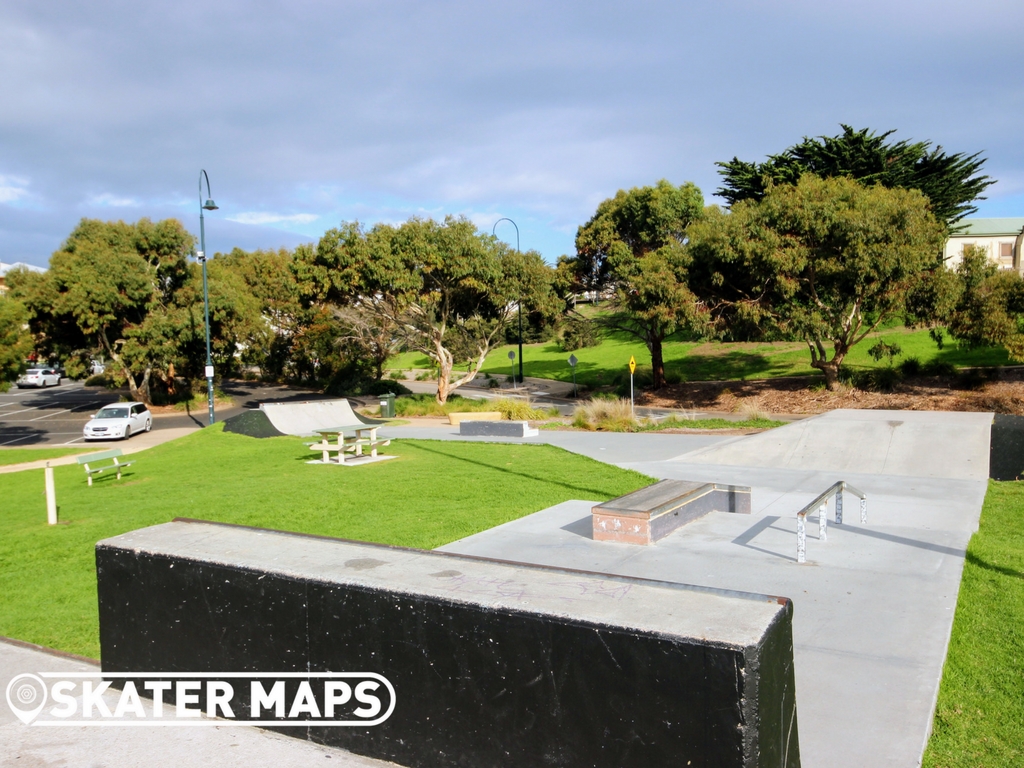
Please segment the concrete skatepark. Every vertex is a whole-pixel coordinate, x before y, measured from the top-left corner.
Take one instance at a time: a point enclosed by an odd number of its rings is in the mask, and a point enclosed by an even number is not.
[[[549,432],[517,442],[545,442],[659,478],[752,485],[752,516],[707,515],[650,547],[592,541],[589,529],[591,500],[571,501],[443,547],[450,552],[792,597],[795,606],[794,625],[798,706],[804,717],[799,740],[804,766],[918,765],[926,741],[954,611],[965,547],[977,523],[987,484],[990,414],[863,411],[838,411],[750,437]],[[846,480],[868,493],[868,525],[862,526],[855,514],[830,529],[829,542],[818,542],[813,524],[809,530],[806,565],[796,565],[796,511],[836,480]],[[121,766],[134,741],[141,765],[151,736],[136,731],[116,739],[90,733],[99,759],[116,743]],[[72,756],[42,734],[5,723],[0,727],[29,753]],[[391,438],[459,439],[454,429],[395,427],[381,430]],[[325,751],[354,765],[370,765],[373,761],[305,744],[284,742],[282,749]],[[245,734],[231,733],[232,743],[256,743],[281,737],[244,728]],[[230,765],[220,742],[209,738],[206,754],[210,760]],[[38,664],[69,662],[19,648],[17,654],[31,654]],[[11,651],[3,648],[3,667],[15,671]]]

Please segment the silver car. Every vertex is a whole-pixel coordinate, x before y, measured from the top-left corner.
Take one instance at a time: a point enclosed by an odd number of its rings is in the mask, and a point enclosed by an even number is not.
[[[19,388],[30,387],[36,387],[59,386],[61,379],[61,374],[57,371],[50,368],[32,368],[27,370],[24,374],[17,379],[16,384]]]
[[[85,426],[83,432],[85,440],[116,439],[127,439],[134,433],[151,431],[152,425],[152,416],[145,404],[137,402],[115,403],[102,407]]]

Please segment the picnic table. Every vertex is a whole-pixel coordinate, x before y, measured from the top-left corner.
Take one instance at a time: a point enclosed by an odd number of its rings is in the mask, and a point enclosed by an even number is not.
[[[321,437],[320,443],[309,444],[310,450],[321,451],[323,463],[345,464],[347,453],[352,459],[364,456],[364,449],[368,448],[370,457],[377,457],[377,447],[390,445],[390,439],[381,440],[377,438],[378,425],[365,425],[361,424],[319,429],[313,431]]]

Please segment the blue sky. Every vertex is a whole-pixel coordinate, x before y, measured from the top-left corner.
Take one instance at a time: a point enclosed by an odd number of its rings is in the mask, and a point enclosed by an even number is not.
[[[1024,64],[1018,50],[1024,27],[1024,4],[1000,0],[908,2],[802,0],[691,2],[576,3],[392,2],[45,3],[6,0],[0,8],[0,258],[43,265],[80,219],[178,218],[198,234],[198,170],[207,169],[219,210],[207,215],[207,251],[296,245],[346,220],[399,222],[411,216],[466,215],[487,232],[502,215],[517,221],[523,249],[535,248],[551,261],[572,250],[575,230],[615,190],[667,180],[698,183],[710,203],[719,184],[714,162],[734,157],[756,161],[809,135],[836,134],[841,122],[939,143],[950,152],[984,152],[987,173],[999,181],[980,205],[982,216],[1024,216]],[[503,224],[497,234],[514,243],[514,230]]]

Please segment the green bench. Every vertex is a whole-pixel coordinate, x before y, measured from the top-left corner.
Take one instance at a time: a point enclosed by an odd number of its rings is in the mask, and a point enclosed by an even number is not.
[[[134,462],[125,462],[119,459],[123,455],[120,448],[106,451],[88,454],[77,458],[77,462],[84,467],[90,487],[93,483],[93,475],[101,473],[107,470],[116,470],[117,479],[121,479],[123,469],[131,466]],[[99,466],[89,466],[111,459],[112,463]]]

